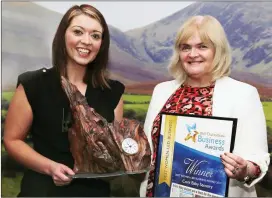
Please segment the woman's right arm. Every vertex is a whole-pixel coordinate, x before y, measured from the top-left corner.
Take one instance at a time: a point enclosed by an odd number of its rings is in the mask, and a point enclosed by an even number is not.
[[[52,176],[55,183],[69,182],[70,178],[66,177],[63,173],[74,174],[72,170],[68,167],[51,160],[43,156],[30,147],[27,143],[24,142],[32,123],[33,117],[32,109],[27,99],[23,86],[20,84],[16,90],[14,95],[11,101],[7,114],[5,123],[4,136],[3,138],[5,147],[9,155],[13,157],[17,161],[29,168],[35,171],[40,173],[45,174]]]

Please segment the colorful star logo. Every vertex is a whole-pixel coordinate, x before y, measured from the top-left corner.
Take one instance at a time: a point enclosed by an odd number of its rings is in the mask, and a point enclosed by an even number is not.
[[[187,136],[185,137],[185,141],[190,140],[188,139],[192,139],[193,143],[194,142],[196,141],[196,137],[199,133],[196,129],[196,123],[195,123],[191,126],[187,124],[186,125],[188,132]]]

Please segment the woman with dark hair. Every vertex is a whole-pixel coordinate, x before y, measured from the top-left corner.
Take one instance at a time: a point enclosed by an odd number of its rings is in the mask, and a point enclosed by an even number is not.
[[[64,197],[101,196],[105,197],[110,196],[110,186],[108,182],[98,179],[72,179],[66,175],[75,175],[74,160],[70,151],[70,146],[67,131],[71,124],[71,114],[68,99],[61,86],[61,76],[65,76],[86,98],[89,105],[93,108],[109,122],[116,120],[120,121],[123,116],[123,102],[121,98],[124,91],[124,85],[118,81],[110,80],[107,73],[110,40],[108,27],[102,14],[96,9],[89,5],[75,5],[66,12],[61,21],[54,37],[52,49],[53,67],[49,69],[44,68],[36,71],[32,71],[21,74],[18,78],[17,88],[11,101],[7,116],[5,125],[4,142],[7,152],[15,159],[27,168],[21,183],[21,191],[18,196],[28,197],[32,196],[43,197],[53,196],[58,197]],[[30,130],[33,141],[33,148],[28,145],[24,141]]]

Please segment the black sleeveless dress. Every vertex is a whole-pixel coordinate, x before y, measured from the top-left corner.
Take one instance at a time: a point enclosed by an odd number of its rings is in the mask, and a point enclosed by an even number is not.
[[[40,154],[57,162],[62,163],[73,169],[74,161],[70,150],[67,131],[71,122],[71,113],[68,99],[61,87],[60,77],[54,68],[48,69],[44,68],[39,70],[24,73],[19,76],[17,85],[22,84],[24,88],[27,98],[32,108],[33,114],[33,120],[30,134],[31,132],[33,143],[33,148]],[[21,191],[18,196],[23,197],[29,197],[33,196],[38,197],[88,197],[94,196],[97,197],[101,196],[105,197],[110,196],[110,187],[109,183],[98,179],[75,179],[68,185],[59,187],[54,184],[52,177],[27,169],[23,177],[21,184]],[[89,105],[110,122],[114,121],[114,110],[118,103],[124,91],[124,85],[118,81],[110,80],[109,84],[112,89],[95,88],[88,82],[85,96],[86,96]]]

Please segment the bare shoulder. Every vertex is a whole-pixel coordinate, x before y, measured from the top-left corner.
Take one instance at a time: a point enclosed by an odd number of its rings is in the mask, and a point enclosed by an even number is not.
[[[21,111],[24,111],[24,113],[30,112],[32,113],[31,107],[27,99],[27,97],[23,86],[21,85],[19,85],[15,91],[14,95],[10,103],[9,113],[11,110],[12,112],[14,107],[17,112]],[[21,115],[23,115],[22,113]]]
[[[32,109],[28,101],[25,93],[23,85],[19,85],[15,92],[15,93],[10,103],[9,109],[7,113],[5,124],[5,139],[24,139],[26,136],[29,128],[32,122],[33,116]]]

